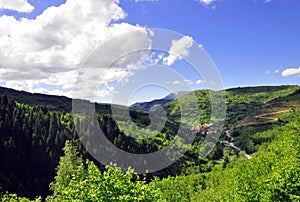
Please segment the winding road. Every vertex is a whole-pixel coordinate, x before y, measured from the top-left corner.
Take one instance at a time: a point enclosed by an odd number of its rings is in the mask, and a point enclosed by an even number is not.
[[[230,132],[230,130],[227,130],[226,132],[225,130],[226,136],[230,138],[230,142],[228,141],[220,141],[220,143],[224,144],[226,146],[234,148],[236,150],[244,155],[247,159],[251,159],[251,155],[247,154],[246,152],[242,150],[233,143],[234,139],[231,135]]]
[[[251,157],[252,156],[246,153],[246,152],[242,150],[233,143],[234,139],[231,135],[231,131],[235,128],[244,126],[253,125],[257,124],[257,122],[253,122],[247,121],[247,118],[246,118],[238,124],[234,125],[228,130],[225,131],[226,135],[230,140],[231,141],[219,141],[226,146],[231,147],[240,152],[243,153],[246,158],[250,159]],[[269,122],[273,122],[278,120],[278,118],[271,115],[281,114],[282,113],[286,113],[290,111],[290,109],[287,110],[283,110],[272,112],[262,114],[254,116],[254,118],[267,119],[266,123]]]

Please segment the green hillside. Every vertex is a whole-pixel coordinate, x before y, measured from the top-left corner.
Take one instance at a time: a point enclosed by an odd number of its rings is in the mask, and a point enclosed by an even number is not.
[[[299,150],[296,136],[299,135],[299,127],[300,86],[265,86],[229,89],[225,91],[227,108],[226,121],[219,142],[211,153],[205,158],[199,159],[199,154],[203,147],[204,138],[210,135],[198,132],[192,145],[184,145],[183,141],[178,141],[178,147],[187,148],[187,152],[177,161],[170,166],[160,171],[141,176],[132,173],[124,174],[117,170],[108,168],[96,161],[86,150],[79,140],[75,127],[75,123],[87,133],[86,140],[91,141],[93,134],[89,134],[93,121],[89,114],[84,113],[78,117],[74,117],[71,112],[72,100],[64,97],[28,93],[0,87],[0,161],[0,186],[3,193],[0,197],[3,201],[9,201],[18,196],[8,193],[15,193],[19,196],[33,199],[39,196],[45,199],[57,201],[71,201],[89,196],[91,201],[131,201],[140,197],[140,201],[148,201],[152,194],[157,201],[205,201],[209,198],[216,201],[272,201],[275,197],[279,197],[281,201],[286,200],[297,201],[300,194],[295,190],[299,189],[299,184],[292,185],[288,183],[299,181],[299,170],[292,171],[299,162]],[[96,113],[91,115],[96,117],[100,127],[110,142],[125,151],[138,154],[154,152],[160,150],[170,143],[177,134],[180,124],[184,124],[188,128],[196,124],[209,124],[211,116],[210,95],[221,96],[223,92],[212,92],[205,89],[193,92],[197,99],[195,107],[192,93],[185,95],[164,105],[167,117],[165,126],[160,130],[151,130],[146,128],[151,124],[151,116],[146,112],[132,109],[122,106],[114,106],[119,109],[130,111],[131,121],[122,116],[116,121],[109,104],[96,104]],[[73,177],[67,184],[59,177],[63,171],[59,171],[72,163],[65,160],[69,149],[78,154],[73,162],[80,162],[68,172]],[[104,190],[110,190],[113,194],[104,196],[105,191],[101,191],[93,193],[85,187],[95,188],[99,185]],[[111,188],[115,184],[124,183],[129,179],[133,184],[127,184],[129,188],[120,187],[115,189],[116,195]],[[199,114],[195,119],[185,119],[181,117],[181,105],[185,106],[185,111],[189,116],[182,117],[194,117]],[[295,164],[283,157],[281,153],[291,157]],[[220,191],[223,186],[229,187],[224,192]],[[182,191],[183,183],[187,183],[187,188]],[[143,139],[143,135],[148,135],[152,138]],[[296,145],[287,149],[286,144]],[[92,147],[95,153],[102,151]],[[269,169],[268,165],[273,165],[273,171]],[[259,180],[259,175],[266,177]],[[262,194],[258,194],[262,190],[266,191]],[[258,172],[250,173],[251,169]],[[241,174],[239,170],[246,171]],[[288,170],[284,175],[283,170]],[[237,176],[242,176],[240,181]],[[132,194],[132,189],[137,192]],[[193,132],[186,130],[188,134]],[[24,200],[20,198],[15,201]],[[93,145],[92,141],[88,145]]]
[[[245,118],[249,113],[256,111],[264,105],[273,100],[275,101],[279,99],[286,99],[288,108],[293,102],[300,100],[295,96],[299,96],[299,86],[263,86],[259,87],[255,87],[237,88],[225,90],[227,109],[227,116],[226,120],[227,126]],[[198,97],[197,104],[200,111],[200,121],[203,123],[208,123],[210,118],[210,114],[211,108],[210,109],[211,95],[212,91],[204,90],[200,90],[192,92]],[[195,113],[194,110],[194,106],[190,104],[191,100],[191,93],[180,97],[180,102],[175,100],[168,103],[164,106],[169,113],[175,117],[178,117],[178,121],[186,121],[184,120],[180,120],[180,104],[187,106],[192,106],[189,112],[191,114]],[[294,95],[292,101],[290,95]],[[289,98],[285,97],[289,96]]]
[[[270,130],[256,134],[258,136],[274,136],[274,140],[268,144],[264,144],[253,156],[251,159],[240,158],[229,163],[224,166],[226,162],[225,159],[209,173],[199,174],[195,174],[184,176],[170,177],[166,179],[151,182],[161,189],[167,201],[259,201],[300,201],[300,143],[299,139],[300,129],[300,110],[291,112],[288,116],[290,120],[288,124],[276,127]]]

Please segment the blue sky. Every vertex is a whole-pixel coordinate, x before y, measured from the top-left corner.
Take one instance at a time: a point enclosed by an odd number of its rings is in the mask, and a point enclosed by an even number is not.
[[[292,0],[274,0],[268,3],[262,1],[246,0],[241,1],[237,0],[224,0],[214,2],[212,6],[201,6],[197,1],[186,1],[174,0],[170,1],[146,2],[135,4],[128,4],[128,0],[121,3],[128,14],[126,21],[135,24],[145,25],[148,27],[161,27],[179,32],[193,37],[196,42],[203,44],[205,49],[215,62],[223,78],[225,87],[243,86],[252,85],[265,85],[300,84],[300,77],[282,77],[280,73],[286,68],[299,66],[300,46],[300,39],[299,35],[300,29],[300,13],[298,8],[300,7],[300,1]],[[275,73],[276,69],[281,72]]]
[[[160,0],[154,1],[138,0],[123,0],[119,2],[111,0],[89,0],[85,1],[71,0],[67,2],[61,0],[43,1],[10,0],[10,5],[5,0],[0,1],[0,41],[0,49],[5,50],[0,52],[0,85],[27,91],[72,96],[78,71],[92,50],[112,36],[116,37],[120,33],[135,30],[144,30],[148,28],[158,28],[170,30],[180,33],[184,36],[188,36],[203,47],[216,65],[222,79],[225,88],[243,86],[300,84],[300,22],[300,1],[296,0],[217,0],[213,1],[205,0]],[[94,95],[99,97],[108,102],[116,91],[113,85],[123,80],[134,78],[135,72],[140,70],[135,69],[127,70],[111,69],[100,84],[103,88]],[[196,78],[190,70],[184,69],[184,58],[177,58],[172,68],[184,77],[191,89],[199,89],[208,87],[204,78]],[[163,89],[156,88],[145,88],[145,94],[138,93],[131,102],[146,100],[161,97],[168,93]],[[148,44],[140,43],[128,44],[128,48],[138,47],[143,44],[145,48]],[[95,89],[95,85],[85,85],[86,89],[91,88]],[[91,79],[91,73],[87,73],[87,79]],[[175,86],[177,80],[170,80]]]

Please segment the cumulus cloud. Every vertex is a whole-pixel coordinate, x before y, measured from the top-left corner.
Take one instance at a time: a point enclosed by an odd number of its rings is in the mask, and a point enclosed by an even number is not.
[[[99,82],[95,80],[104,72],[100,68],[106,67],[120,56],[131,50],[137,50],[151,48],[151,41],[148,40],[148,33],[144,28],[126,23],[116,23],[116,21],[124,18],[126,14],[118,4],[118,0],[67,0],[65,3],[57,7],[49,7],[43,13],[32,20],[24,18],[18,20],[11,16],[0,16],[0,82],[5,82],[7,87],[17,88],[23,90],[44,92],[48,89],[41,88],[41,84],[50,85],[59,88],[60,92],[69,92],[71,88],[81,86],[95,87]],[[125,57],[115,62],[113,68],[121,68],[118,71],[114,69],[116,75],[103,77],[103,83],[111,82],[131,75],[125,68],[130,66],[134,68],[140,59],[149,57],[147,52],[141,52],[130,57]],[[87,67],[83,72],[78,72],[78,68],[82,67],[85,62]],[[101,50],[95,51],[99,45],[103,46]],[[0,2],[17,1],[15,0],[0,0]],[[77,77],[84,74],[84,78]],[[124,33],[126,37],[117,37],[123,35]],[[89,61],[85,61],[89,55]],[[110,89],[103,94],[106,94]]]
[[[195,83],[199,85],[200,84],[202,84],[206,82],[203,80],[197,80]]]
[[[188,36],[184,36],[178,40],[174,40],[173,39],[172,44],[168,52],[169,54],[168,56],[163,58],[163,64],[169,66],[173,65],[174,64],[176,60],[181,60],[188,56],[189,54],[189,50],[193,45],[193,41],[192,37]]]
[[[30,4],[27,0],[0,0],[0,9],[5,9],[12,10],[20,12],[24,12],[28,13],[33,11],[34,10],[34,6]]]
[[[194,81],[187,79],[186,79],[182,81],[178,80],[175,80],[171,83],[174,85],[178,85],[189,84],[187,85],[197,84],[199,85],[205,83],[205,81],[203,80],[198,80]],[[167,82],[167,84],[170,84],[170,82]]]
[[[174,85],[182,85],[182,82],[178,80],[176,80],[171,83]]]
[[[199,2],[205,5],[209,5],[213,3],[213,2],[217,0],[196,0]]]
[[[300,76],[300,67],[296,68],[289,68],[285,69],[282,73],[282,76],[286,77],[293,76]]]

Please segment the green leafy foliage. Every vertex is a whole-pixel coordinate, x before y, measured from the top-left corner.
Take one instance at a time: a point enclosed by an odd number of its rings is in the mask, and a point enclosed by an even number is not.
[[[181,202],[189,201],[193,198],[195,194],[198,190],[199,189],[205,188],[205,176],[201,174],[193,174],[186,176],[182,176],[170,177],[160,180],[158,178],[150,183],[150,185],[151,185],[158,188],[162,190],[163,194],[167,201],[183,201]]]
[[[248,153],[254,153],[252,159],[246,160],[235,151],[219,143],[207,159],[198,159],[204,136],[197,134],[194,144],[188,147],[188,151],[175,163],[161,171],[146,176],[147,182],[130,171],[124,174],[114,166],[105,168],[99,164],[95,165],[92,160],[80,143],[75,130],[75,123],[80,122],[80,126],[90,135],[91,130],[89,124],[96,124],[86,116],[80,117],[86,121],[74,118],[70,112],[71,99],[57,96],[52,96],[22,92],[0,88],[0,147],[0,183],[4,191],[17,194],[1,194],[1,201],[30,201],[22,196],[32,199],[39,195],[43,197],[49,196],[47,201],[110,201],[234,201],[299,201],[299,165],[299,132],[299,112],[295,111],[290,114],[277,115],[278,120],[271,123],[264,120],[254,120],[259,124],[234,128],[234,143]],[[168,119],[162,131],[150,131],[146,129],[139,130],[141,126],[145,128],[150,124],[149,113],[144,111],[130,110],[131,122],[125,118],[117,125],[111,113],[110,104],[96,104],[96,117],[99,124],[108,139],[122,150],[134,153],[148,153],[159,150],[170,143],[178,131],[179,124],[194,125],[199,120],[182,120],[180,105],[177,99],[163,106],[167,113]],[[259,113],[266,113],[273,110],[285,110],[299,106],[300,86],[268,86],[266,87],[238,88],[226,90],[228,112],[227,110],[226,128],[243,123]],[[210,91],[202,90],[193,92],[197,97],[197,108],[200,112],[200,123],[210,123]],[[181,97],[180,103],[188,107],[184,113],[192,115],[198,113],[189,94]],[[152,137],[148,139],[129,137],[134,134],[136,136],[148,135]],[[152,176],[159,176],[162,180],[157,178],[153,180]],[[123,109],[127,108],[123,106],[114,106]],[[179,146],[185,147],[182,143],[178,141]],[[67,139],[75,141],[65,143]],[[221,139],[226,140],[225,134]],[[49,184],[52,180],[51,186],[49,191]]]
[[[50,187],[54,194],[48,197],[47,201],[106,201],[164,201],[163,197],[159,189],[154,189],[153,185],[148,185],[136,175],[134,175],[133,170],[129,169],[126,173],[122,173],[120,169],[115,166],[107,166],[105,171],[101,172],[97,166],[93,162],[88,160],[83,165],[83,161],[75,147],[68,140],[64,149],[65,154],[61,159],[57,171],[57,175],[54,182],[53,182]]]
[[[29,198],[21,197],[17,196],[17,194],[13,194],[7,193],[4,194],[0,193],[0,200],[3,202],[41,202],[43,198],[39,197],[33,200],[27,199]]]
[[[225,169],[220,166],[216,166],[211,172],[204,174],[200,174],[187,176],[183,176],[154,181],[152,183],[161,188],[162,191],[169,201],[175,201],[180,198],[180,201],[300,201],[300,141],[299,137],[300,131],[300,111],[295,110],[290,115],[290,122],[284,126],[279,126],[263,133],[275,134],[275,138],[272,142],[261,147],[257,153],[250,159],[242,159],[229,163]]]

